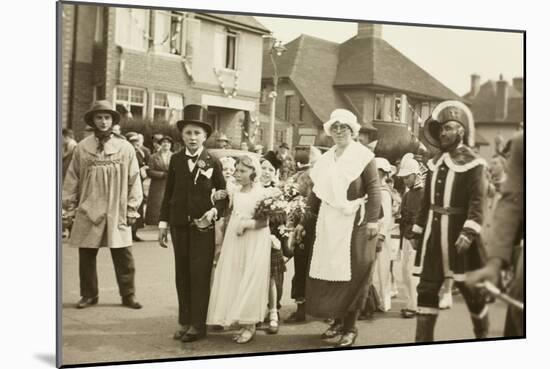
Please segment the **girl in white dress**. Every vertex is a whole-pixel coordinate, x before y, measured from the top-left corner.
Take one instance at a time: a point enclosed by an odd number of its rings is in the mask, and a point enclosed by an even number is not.
[[[254,336],[256,323],[262,321],[265,315],[268,298],[270,271],[270,253],[271,249],[270,232],[268,226],[268,219],[253,219],[253,214],[258,202],[265,197],[266,191],[258,181],[261,173],[260,163],[245,155],[237,161],[236,170],[234,175],[239,187],[230,196],[230,204],[232,210],[225,234],[219,260],[216,269],[210,297],[207,319],[207,324],[227,326],[237,323],[241,326],[240,331],[232,338],[238,343],[248,343]]]

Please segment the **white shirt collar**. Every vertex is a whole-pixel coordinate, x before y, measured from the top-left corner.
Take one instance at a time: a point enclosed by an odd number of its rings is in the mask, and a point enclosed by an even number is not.
[[[185,151],[185,154],[189,156],[194,156],[196,155],[197,157],[201,155],[204,149],[204,147],[202,147],[198,149],[195,153],[196,154],[191,154],[189,150],[186,147]]]

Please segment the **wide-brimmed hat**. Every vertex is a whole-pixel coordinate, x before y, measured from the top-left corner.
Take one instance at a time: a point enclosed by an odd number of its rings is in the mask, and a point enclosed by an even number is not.
[[[392,175],[392,171],[391,166],[387,159],[379,157],[376,157],[375,160],[375,164],[376,162],[377,169],[381,170],[387,173],[389,174],[387,175]]]
[[[218,141],[222,141],[229,142],[228,136],[223,133],[220,133],[216,139]]]
[[[464,140],[464,144],[473,148],[475,144],[475,132],[473,115],[470,109],[462,102],[453,100],[449,100],[441,103],[436,106],[431,115],[425,123],[423,131],[423,134],[427,142],[434,146],[439,147],[440,145],[440,140],[439,136],[441,131],[441,127],[446,123],[450,121],[454,121],[462,125],[465,131]]]
[[[95,127],[93,119],[95,113],[101,112],[105,112],[111,114],[113,122],[111,123],[114,125],[119,123],[120,119],[120,115],[117,111],[113,109],[111,103],[106,100],[98,100],[93,102],[91,107],[89,111],[85,113],[84,117],[84,121],[90,126]]]
[[[208,110],[200,105],[191,104],[184,107],[183,118],[176,123],[179,130],[182,131],[185,125],[190,124],[194,124],[200,126],[204,128],[208,137],[210,136],[213,130],[211,124],[207,120]]]
[[[290,149],[289,145],[285,142],[283,142],[279,145],[279,149],[280,148]]]
[[[408,153],[403,156],[403,157],[400,162],[399,167],[399,171],[397,174],[398,177],[405,177],[411,174],[420,174],[420,166],[418,162],[414,159],[414,155],[412,153]]]
[[[139,141],[139,137],[138,133],[131,131],[125,134],[126,139],[130,142]]]
[[[274,168],[276,170],[280,169],[283,163],[282,162],[274,151],[269,151],[264,155],[263,155],[262,159],[268,161]]]
[[[172,137],[168,135],[167,135],[162,136],[158,141],[159,145],[160,144],[164,141],[169,141],[173,146],[173,141]]]
[[[324,131],[328,136],[332,136],[330,129],[333,124],[337,122],[348,125],[351,128],[353,137],[357,137],[362,126],[357,122],[357,117],[353,113],[348,110],[344,109],[336,109],[332,112],[329,120],[323,124]]]

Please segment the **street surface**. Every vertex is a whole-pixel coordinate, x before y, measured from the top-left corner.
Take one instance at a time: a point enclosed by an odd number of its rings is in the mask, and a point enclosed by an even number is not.
[[[69,364],[175,358],[236,354],[248,352],[269,352],[319,349],[332,347],[331,343],[320,339],[320,334],[328,327],[325,322],[309,318],[307,323],[295,325],[281,324],[278,335],[269,335],[259,330],[252,342],[244,345],[235,344],[230,338],[235,331],[209,332],[207,338],[193,343],[186,344],[173,340],[172,336],[177,328],[177,302],[174,278],[173,252],[171,248],[163,249],[157,245],[157,228],[149,227],[138,233],[146,242],[137,243],[133,248],[136,267],[136,294],[138,301],[144,305],[142,310],[134,310],[123,307],[120,302],[112,261],[108,250],[100,250],[97,262],[100,294],[98,305],[84,309],[76,309],[75,304],[79,299],[78,250],[63,245],[63,297],[62,330],[63,364]],[[392,309],[388,313],[377,313],[372,321],[358,321],[359,336],[354,346],[364,346],[407,343],[414,342],[415,319],[402,319],[398,311],[405,306],[401,287],[399,296],[392,300]],[[454,307],[450,310],[441,311],[435,334],[436,340],[474,339],[472,327],[467,310],[461,297],[454,295]],[[504,324],[505,306],[498,302],[490,305],[491,337],[501,337]],[[290,297],[290,285],[293,274],[293,261],[287,263],[281,314],[282,321],[296,308]]]

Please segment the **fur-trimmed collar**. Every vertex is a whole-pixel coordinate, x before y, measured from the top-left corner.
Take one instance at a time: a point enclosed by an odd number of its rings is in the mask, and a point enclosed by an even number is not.
[[[433,158],[428,161],[428,168],[433,171],[444,162],[448,167],[456,172],[465,172],[479,165],[486,165],[485,160],[478,155],[470,148],[464,145],[457,146],[457,148],[450,152],[438,152]]]

